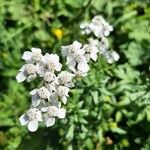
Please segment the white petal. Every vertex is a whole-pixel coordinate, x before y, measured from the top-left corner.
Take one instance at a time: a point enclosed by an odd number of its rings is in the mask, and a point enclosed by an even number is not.
[[[94,53],[98,53],[99,50],[98,49],[96,46],[92,46],[92,52]]]
[[[89,38],[88,40],[91,46],[97,46],[99,43],[100,42],[96,39],[95,41],[93,38]]]
[[[111,53],[111,55],[115,61],[118,61],[120,57],[118,53],[114,51]]]
[[[56,67],[56,71],[60,71],[62,67],[62,64],[60,63],[58,63]]]
[[[51,92],[55,91],[56,88],[54,83],[53,82],[51,83],[46,85],[46,86],[50,93],[53,93]]]
[[[110,31],[106,30],[105,29],[104,34],[107,38],[108,35],[109,37]]]
[[[48,107],[43,107],[41,108],[42,112],[46,112],[48,109]]]
[[[85,56],[88,63],[90,59],[90,54],[85,54]]]
[[[87,27],[89,23],[88,22],[84,22],[80,24],[80,28],[83,29]]]
[[[65,96],[63,98],[62,96],[62,101],[65,105],[67,102],[67,97]]]
[[[42,121],[42,116],[41,111],[37,111],[36,113],[36,117],[38,121]]]
[[[68,83],[64,86],[70,87],[70,88],[74,87],[74,83],[70,82],[71,83]]]
[[[29,122],[28,117],[24,114],[21,116],[20,116],[19,120],[21,124],[21,125],[25,125]]]
[[[59,56],[56,54],[50,54],[50,57],[53,61],[58,62],[59,62]]]
[[[74,41],[73,44],[76,49],[80,49],[82,45],[80,42],[76,41]]]
[[[47,63],[49,56],[49,54],[47,53],[43,56],[42,61],[42,62]]]
[[[23,60],[31,60],[31,59],[33,55],[33,53],[29,51],[25,51],[22,57]]]
[[[42,99],[38,99],[40,98],[36,95],[33,95],[32,98],[32,104],[35,108],[36,107],[40,104],[41,100]]]
[[[26,78],[25,74],[22,72],[21,72],[17,74],[16,79],[19,83],[24,81]]]
[[[95,53],[91,53],[91,55],[90,55],[92,59],[92,60],[96,61],[97,59],[97,54]]]
[[[25,70],[26,65],[24,65],[20,68],[22,69],[19,69],[19,71],[24,72]]]
[[[89,69],[89,67],[87,63],[86,62],[82,62],[78,64],[78,69],[84,71],[82,72],[87,72]]]
[[[46,125],[47,127],[52,126],[55,124],[55,118],[48,118],[46,121]]]
[[[37,74],[41,77],[43,77],[46,71],[45,67],[43,66],[45,65],[42,65],[38,67],[37,70]]]
[[[85,33],[88,34],[92,33],[91,32],[90,28],[89,27],[85,29]]]
[[[78,49],[77,53],[82,55],[85,54],[85,50],[83,49]]]
[[[37,76],[38,75],[34,74],[27,77],[27,82],[30,82],[34,80]]]
[[[107,61],[110,65],[111,64],[113,63],[113,59],[112,58],[108,58]]]
[[[62,107],[61,106],[61,102],[58,102],[57,105],[58,108]]]
[[[35,132],[38,128],[38,121],[36,119],[31,121],[28,123],[28,130],[32,132]]]
[[[31,95],[35,95],[38,90],[39,89],[35,89],[30,92]]]
[[[73,59],[69,57],[67,57],[67,63],[65,63],[69,66],[73,66],[73,68],[76,64],[76,61]]]
[[[54,106],[58,107],[61,106],[61,102],[60,102],[57,100],[52,100],[51,98],[51,105]]]
[[[76,69],[74,67],[70,66],[69,65],[69,69],[74,73],[76,73]]]
[[[39,48],[31,48],[31,51],[34,53],[41,53],[41,49]]]
[[[61,118],[65,118],[66,112],[67,111],[63,108],[59,108],[61,109],[58,109],[58,117]]]
[[[58,101],[58,94],[55,92],[50,95],[50,100],[53,101]]]

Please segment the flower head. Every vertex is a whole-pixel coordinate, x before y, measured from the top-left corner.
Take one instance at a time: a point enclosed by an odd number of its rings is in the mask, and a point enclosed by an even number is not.
[[[50,72],[54,73],[56,71],[60,71],[62,66],[62,65],[59,61],[59,56],[56,54],[50,54],[46,53],[43,58],[42,61],[42,63],[38,69],[37,72],[41,78],[42,77],[44,76],[46,72]]]
[[[30,108],[28,111],[19,118],[21,125],[27,125],[28,126],[28,130],[32,132],[36,131],[38,127],[38,121],[42,121],[42,118],[41,111],[35,108]]]
[[[84,52],[85,50],[85,55],[88,62],[90,59],[90,58],[94,61],[98,60],[97,59],[98,48],[94,45],[86,44],[83,46]]]
[[[18,82],[23,82],[26,78],[28,82],[30,82],[36,78],[37,77],[37,73],[38,65],[30,64],[27,64],[23,65],[23,67],[18,71],[21,71],[17,74],[16,78]]]
[[[59,61],[59,56],[56,54],[50,54],[46,53],[44,56],[43,61],[44,62],[46,66],[48,71],[54,72],[56,69],[56,71],[60,71],[62,66],[62,65]]]
[[[58,39],[61,39],[63,35],[63,30],[62,30],[58,28],[59,29],[53,29],[52,31],[54,34]]]
[[[43,55],[41,53],[41,49],[37,48],[31,48],[31,52],[29,51],[25,51],[22,57],[22,59],[26,61],[28,63],[40,63],[42,61],[43,57]]]
[[[57,78],[58,80],[58,84],[67,86],[68,87],[73,87],[74,85],[72,82],[72,80],[74,76],[75,75],[67,71],[61,71],[60,75],[59,73]]]
[[[108,36],[113,29],[113,27],[107,23],[103,17],[99,15],[97,16],[95,16],[90,23],[84,23],[80,25],[81,30],[82,28],[82,33],[87,34],[91,33],[92,31],[96,37],[99,38],[106,36]]]
[[[62,51],[61,49],[62,54],[64,57],[69,56],[73,54],[77,51],[80,50],[80,49],[82,45],[80,42],[76,41],[75,41],[70,45],[66,46],[62,46]]]
[[[67,87],[60,85],[56,87],[55,92],[52,93],[50,97],[51,101],[58,101],[58,98],[60,98],[65,105],[67,102],[67,97],[69,97],[68,92],[69,94],[70,89]]]
[[[32,96],[32,104],[35,108],[36,107],[41,103],[39,102],[45,102],[45,100],[48,100],[48,102],[51,94],[49,90],[45,87],[44,86],[42,87],[41,88],[32,90],[30,93]]]
[[[65,118],[66,112],[67,111],[63,108],[59,108],[55,106],[48,106],[50,107],[46,107],[42,109],[45,113],[46,111],[45,118],[45,123],[47,127],[52,126],[55,124],[55,117],[61,118]]]
[[[66,63],[70,68],[70,66],[73,67],[77,67],[77,69],[79,69],[87,71],[89,70],[89,66],[87,62],[88,62],[85,56],[85,51],[82,49],[79,50],[74,53],[72,53],[74,54],[67,57],[67,62]]]
[[[56,75],[54,73],[50,72],[46,72],[44,75],[43,79],[47,82],[50,83],[54,81],[55,81],[56,77]]]
[[[115,61],[118,61],[120,57],[118,53],[115,51],[106,51],[108,52],[104,53],[104,56],[109,64],[111,64]]]

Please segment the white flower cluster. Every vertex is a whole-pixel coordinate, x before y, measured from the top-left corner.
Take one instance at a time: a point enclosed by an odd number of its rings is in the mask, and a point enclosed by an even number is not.
[[[40,77],[42,79],[42,83],[39,88],[33,89],[30,93],[32,97],[30,109],[24,114],[19,118],[21,125],[27,125],[29,131],[33,132],[38,129],[38,122],[44,122],[47,127],[54,125],[55,121],[55,118],[65,118],[66,110],[60,106],[67,104],[67,98],[68,100],[70,88],[74,87],[73,81],[74,77],[85,77],[90,69],[88,63],[91,59],[96,62],[98,54],[103,54],[110,64],[111,62],[119,60],[119,55],[114,51],[108,51],[108,42],[105,36],[108,36],[112,28],[101,16],[95,16],[90,24],[86,24],[84,27],[82,26],[83,31],[88,34],[92,32],[95,34],[98,39],[91,39],[93,38],[88,39],[88,43],[83,45],[79,42],[75,41],[70,45],[66,46],[62,46],[61,50],[62,54],[66,59],[66,63],[68,67],[69,71],[66,70],[62,71],[62,65],[60,62],[59,56],[56,54],[51,54],[47,53],[43,55],[40,48],[32,48],[31,51],[25,51],[22,58],[26,63],[19,71],[16,77],[18,82],[22,82],[26,80],[30,82],[36,78]]]
[[[85,22],[80,25],[81,31],[82,29],[82,34],[85,34],[90,35],[88,34],[93,33],[95,35],[96,39],[91,38],[89,39],[88,40],[90,44],[91,45],[95,46],[98,50],[100,54],[104,56],[106,58],[107,62],[111,64],[112,63],[119,60],[119,54],[115,51],[111,50],[110,52],[108,49],[109,45],[108,41],[106,37],[109,36],[110,32],[113,31],[113,27],[107,22],[106,21],[102,16],[98,15],[93,18],[91,22]]]
[[[70,90],[69,88],[74,86],[75,85],[71,82],[74,76],[73,74],[67,71],[61,71],[62,65],[59,61],[59,56],[55,54],[51,54],[45,53],[47,54],[43,55],[42,56],[41,49],[37,48],[32,48],[31,51],[25,51],[22,57],[23,61],[24,59],[26,63],[20,70],[20,71],[16,77],[16,78],[18,82],[22,82],[27,79],[28,83],[29,82],[33,80],[37,77],[41,77],[43,81],[41,87],[35,89],[30,92],[30,93],[32,97],[32,101],[30,109],[24,114],[19,118],[21,125],[26,125],[28,126],[28,130],[32,132],[36,131],[38,127],[38,122],[44,121],[45,125],[48,127],[54,125],[56,117],[60,118],[64,118],[67,111],[63,108],[61,108],[61,100],[66,105],[68,94]]]

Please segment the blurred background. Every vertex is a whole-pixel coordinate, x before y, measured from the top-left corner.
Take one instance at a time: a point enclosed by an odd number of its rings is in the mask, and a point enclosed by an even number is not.
[[[55,149],[82,150],[106,150],[110,149],[115,150],[150,150],[150,1],[148,0],[71,0],[0,0],[0,150],[51,150]],[[29,92],[37,85],[36,81],[32,83],[17,83],[15,77],[23,63],[21,56],[25,50],[30,50],[31,47],[38,47],[43,49],[43,53],[47,52],[60,54],[61,45],[71,44],[75,40],[85,43],[87,38],[82,35],[78,25],[83,21],[90,20],[95,16],[100,14],[115,28],[109,37],[110,47],[119,53],[121,59],[116,63],[110,66],[103,58],[99,58],[98,63],[91,63],[91,69],[87,77],[76,82],[76,88],[71,90],[69,100],[66,106],[67,112],[66,118],[62,120],[57,120],[56,124],[52,127],[48,128],[41,126],[36,133],[32,133],[28,132],[26,127],[22,127],[18,120],[19,116],[30,107],[31,98]]]

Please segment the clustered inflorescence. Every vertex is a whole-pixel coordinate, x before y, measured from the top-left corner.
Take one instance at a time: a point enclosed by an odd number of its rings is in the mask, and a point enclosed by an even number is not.
[[[18,82],[22,82],[26,80],[30,82],[38,77],[42,78],[42,83],[39,88],[34,89],[30,93],[32,97],[30,109],[24,114],[19,118],[21,125],[27,125],[29,131],[33,132],[37,130],[38,126],[38,122],[44,122],[47,127],[54,125],[55,121],[55,118],[65,118],[66,110],[62,108],[62,104],[65,105],[69,96],[70,88],[74,87],[73,79],[76,77],[85,77],[90,69],[88,63],[91,60],[96,61],[99,54],[103,55],[109,63],[113,63],[114,61],[118,61],[119,57],[116,51],[108,51],[108,42],[107,37],[114,28],[106,22],[102,16],[95,16],[90,23],[82,23],[80,26],[82,33],[87,35],[92,34],[96,37],[95,39],[91,38],[88,39],[88,43],[83,45],[79,42],[75,41],[70,45],[66,46],[62,46],[61,50],[62,54],[66,59],[66,65],[68,66],[68,70],[62,70],[62,65],[60,62],[59,56],[56,54],[51,54],[47,53],[43,55],[40,48],[32,48],[31,51],[25,51],[22,58],[27,63],[18,71],[21,71],[17,74],[16,78]]]

